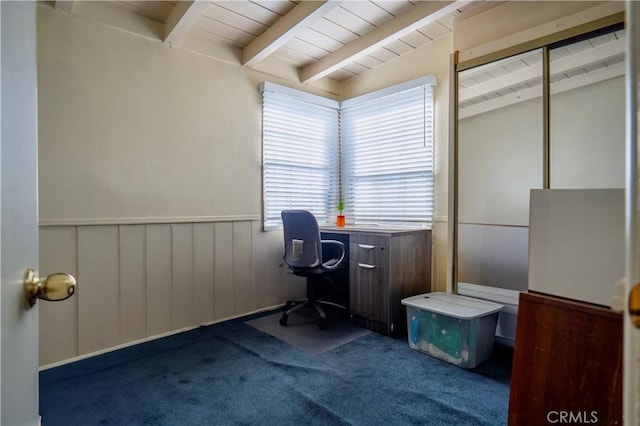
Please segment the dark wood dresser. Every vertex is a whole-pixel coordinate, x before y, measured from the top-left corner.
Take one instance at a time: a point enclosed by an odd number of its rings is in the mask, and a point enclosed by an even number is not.
[[[581,424],[622,425],[622,367],[623,315],[606,308],[579,302],[536,293],[522,293],[520,297],[511,384],[508,421],[510,425]]]

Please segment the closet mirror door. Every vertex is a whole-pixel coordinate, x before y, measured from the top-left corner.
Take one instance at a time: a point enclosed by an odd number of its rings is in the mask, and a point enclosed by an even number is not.
[[[465,294],[465,286],[471,288],[476,285],[518,290],[527,290],[528,250],[528,226],[530,189],[543,187],[543,127],[542,50],[538,49],[460,72],[458,80],[458,234],[458,291]]]
[[[625,31],[620,27],[594,33],[549,47],[550,98],[549,103],[549,180],[551,190],[532,198],[529,264],[529,288],[535,291],[606,306],[610,305],[616,282],[624,275],[624,207],[625,153]]]
[[[550,188],[555,189],[623,188],[625,173],[624,159],[625,127],[625,30],[620,27],[590,36],[550,47]]]

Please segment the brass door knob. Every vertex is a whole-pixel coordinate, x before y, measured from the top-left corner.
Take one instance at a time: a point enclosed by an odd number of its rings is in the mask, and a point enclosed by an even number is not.
[[[72,275],[65,273],[53,273],[42,279],[38,277],[37,272],[33,269],[28,269],[24,281],[25,291],[26,297],[30,307],[34,306],[38,298],[49,301],[59,301],[64,300],[70,297],[74,294],[76,285],[76,279]]]
[[[628,307],[629,315],[632,323],[636,328],[640,328],[640,284],[635,284],[631,290],[629,294]]]

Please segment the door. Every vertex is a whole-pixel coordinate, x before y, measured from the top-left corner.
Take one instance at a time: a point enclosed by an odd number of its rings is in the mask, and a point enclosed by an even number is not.
[[[37,268],[38,262],[37,206],[37,90],[36,67],[36,2],[17,2],[0,1],[1,82],[0,87],[1,100],[0,175],[1,196],[0,201],[0,265],[1,287],[0,301],[1,339],[0,376],[0,417],[2,425],[35,425],[39,424],[38,403],[38,306],[27,310],[23,288],[23,279],[27,268]]]
[[[626,224],[627,235],[626,254],[626,280],[629,285],[628,297],[631,301],[632,293],[636,303],[640,302],[640,253],[640,214],[638,208],[640,197],[640,187],[638,180],[640,173],[638,160],[640,123],[640,57],[638,53],[640,49],[640,3],[628,0],[626,14],[628,36],[627,53],[627,139]],[[624,424],[628,426],[640,426],[640,327],[640,306],[636,305],[632,307],[636,310],[635,319],[628,308],[625,314],[624,329],[624,409],[623,414]],[[632,318],[636,323],[636,327],[633,326]]]

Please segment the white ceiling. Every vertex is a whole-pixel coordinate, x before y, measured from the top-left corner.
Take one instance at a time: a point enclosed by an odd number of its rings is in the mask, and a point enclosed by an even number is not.
[[[240,0],[228,1],[114,1],[101,2],[65,1],[52,2],[53,7],[62,12],[80,16],[87,11],[89,6],[102,8],[98,20],[109,14],[109,10],[118,11],[123,27],[128,16],[146,20],[160,29],[162,42],[179,45],[179,39],[186,35],[198,37],[208,43],[240,49],[243,65],[252,67],[267,58],[276,59],[297,69],[300,81],[308,81],[325,77],[342,82],[414,50],[450,32],[453,18],[463,12],[481,6],[482,1],[367,1],[361,0],[339,1]],[[111,25],[120,26],[118,20],[112,20]]]
[[[454,19],[473,14],[494,6],[498,2],[470,1],[435,1],[403,0],[381,1],[352,0],[340,1],[243,0],[125,1],[64,1],[47,2],[59,12],[94,20],[175,46],[181,46],[184,39],[197,40],[199,48],[214,51],[221,47],[233,52],[233,59],[247,67],[258,67],[267,59],[296,70],[299,81],[305,82],[325,78],[342,82],[417,49],[451,32]],[[477,114],[542,95],[542,51],[537,50],[461,72],[459,97],[461,118]],[[551,54],[551,69],[552,93],[619,76],[624,74],[624,29],[553,50]]]

